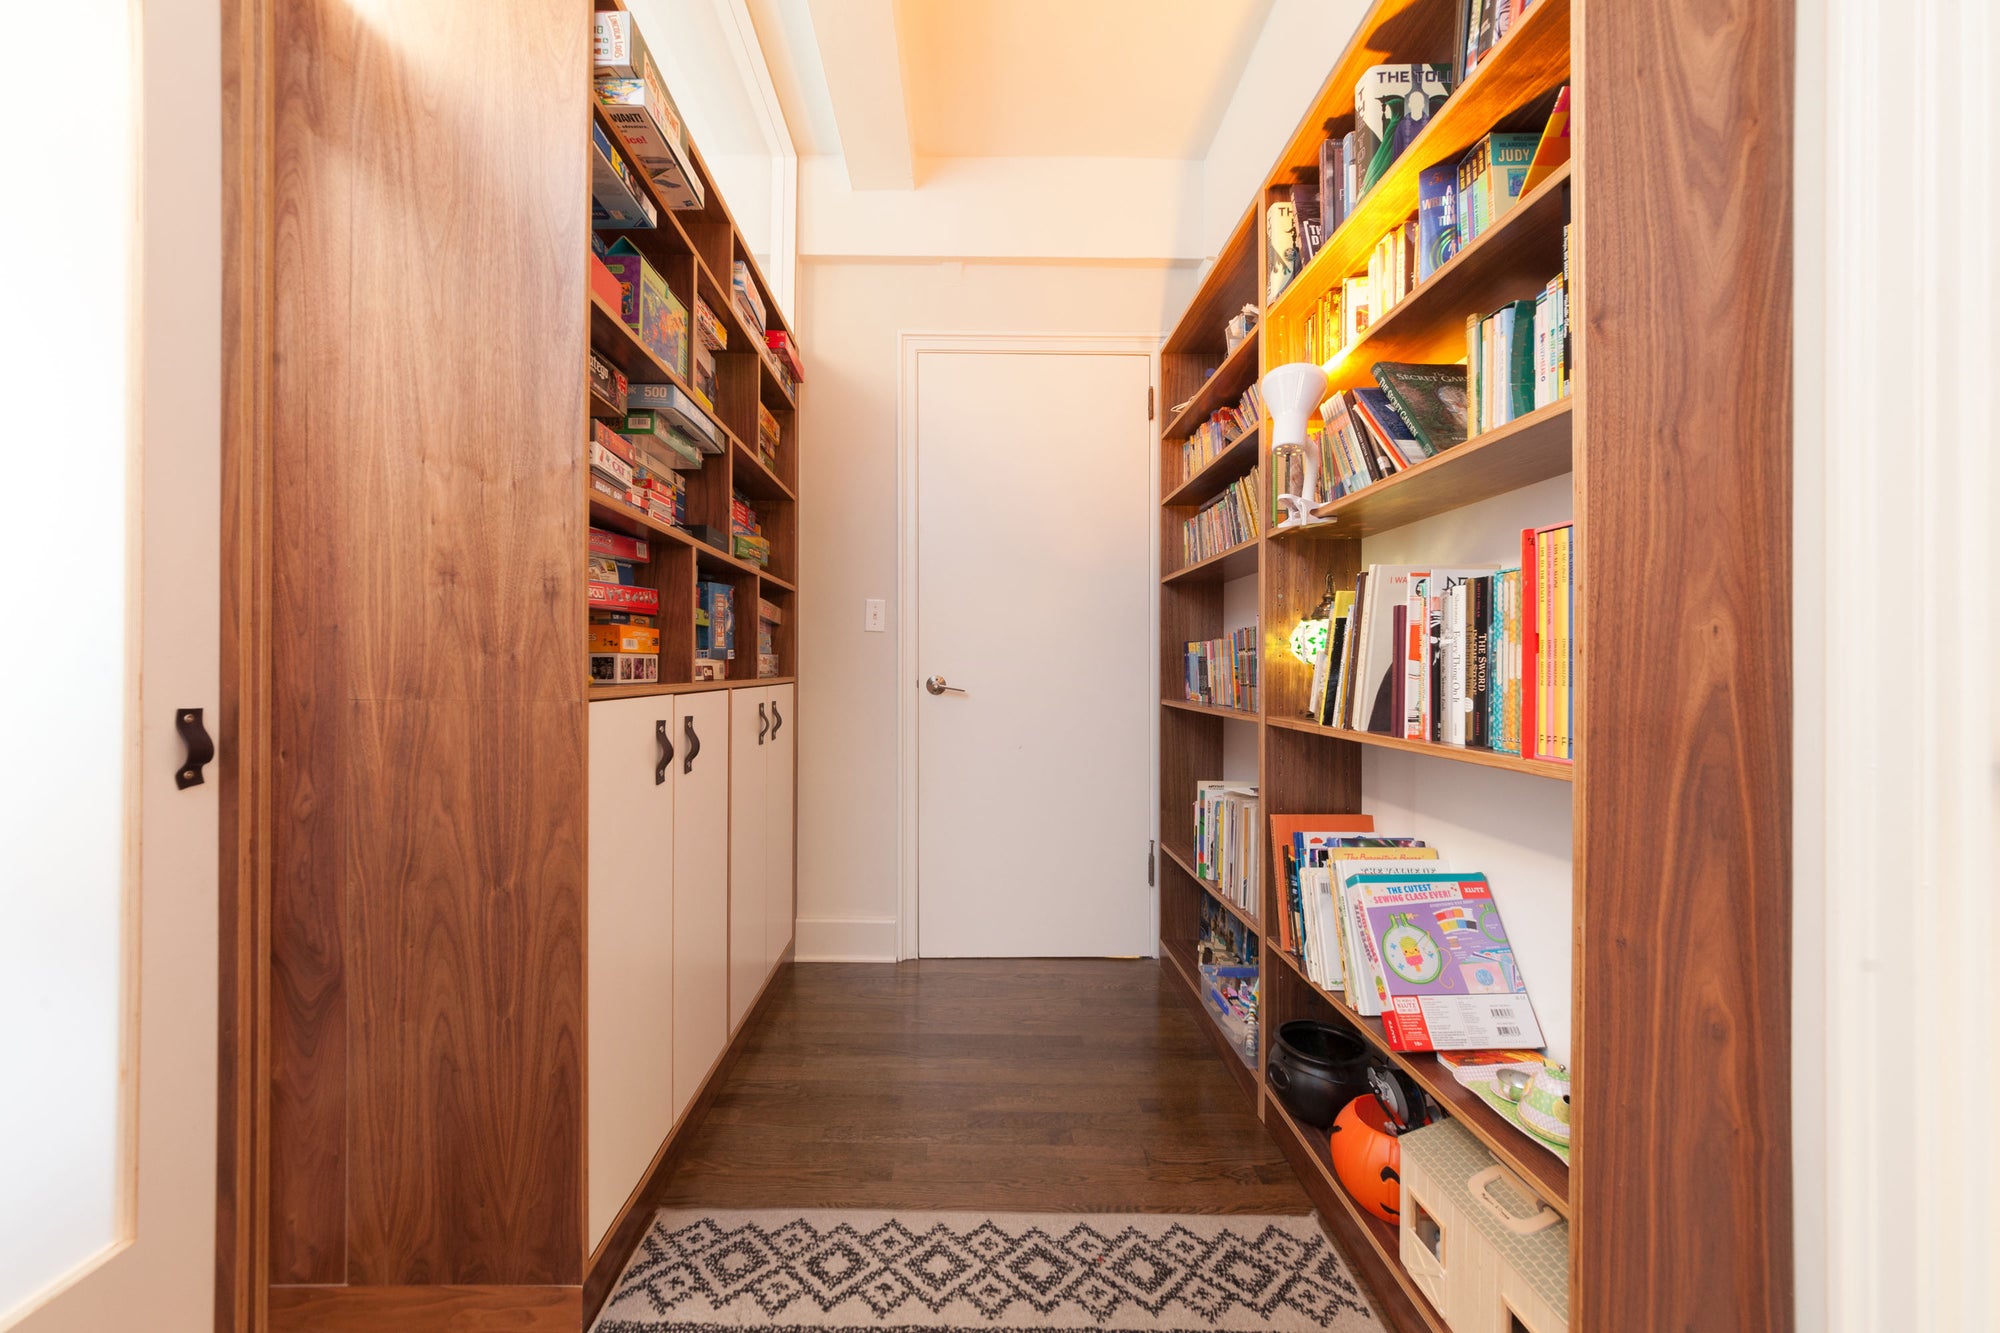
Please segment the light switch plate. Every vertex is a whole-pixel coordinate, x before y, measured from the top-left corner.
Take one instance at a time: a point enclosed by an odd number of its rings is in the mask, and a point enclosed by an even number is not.
[[[885,599],[865,599],[864,630],[868,632],[881,632],[885,630],[886,608]]]

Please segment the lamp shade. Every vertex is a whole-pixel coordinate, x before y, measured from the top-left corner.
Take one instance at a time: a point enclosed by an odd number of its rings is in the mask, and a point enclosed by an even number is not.
[[[1278,366],[1264,375],[1262,382],[1263,399],[1273,421],[1274,431],[1272,446],[1302,445],[1306,442],[1308,422],[1324,398],[1328,377],[1319,365],[1307,362],[1296,362]]]

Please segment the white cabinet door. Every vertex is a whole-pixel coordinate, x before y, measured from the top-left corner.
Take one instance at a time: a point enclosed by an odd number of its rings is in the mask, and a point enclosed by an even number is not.
[[[669,696],[590,703],[587,952],[588,1213],[590,1238],[594,1248],[640,1180],[671,1126],[674,1108],[672,1033],[674,928],[673,891],[675,763],[662,764],[662,737],[671,741],[676,702]]]
[[[767,968],[776,964],[794,936],[794,832],[796,732],[794,713],[794,688],[788,684],[768,687],[772,729],[766,748],[765,849],[767,893]]]
[[[674,1117],[679,1119],[726,1045],[729,1031],[729,844],[726,835],[730,795],[729,701],[722,691],[677,696],[673,740],[678,749],[675,767],[674,925],[673,1023]]]
[[[768,888],[765,878],[765,814],[767,747],[770,725],[767,688],[746,688],[730,690],[731,737],[729,839],[730,843],[729,1012],[731,1032],[737,1030],[769,971],[766,927]]]

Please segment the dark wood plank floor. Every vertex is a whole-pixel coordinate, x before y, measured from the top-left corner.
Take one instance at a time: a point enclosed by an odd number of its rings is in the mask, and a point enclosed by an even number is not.
[[[870,964],[803,964],[789,969],[746,1037],[743,1051],[678,1164],[663,1201],[666,1206],[916,1208],[945,1210],[1306,1213],[1311,1204],[1242,1092],[1153,961],[984,960]]]

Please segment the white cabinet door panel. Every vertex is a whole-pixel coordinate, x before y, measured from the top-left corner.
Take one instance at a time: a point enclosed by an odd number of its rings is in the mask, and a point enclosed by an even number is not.
[[[594,1247],[636,1186],[671,1126],[674,1109],[672,1035],[674,929],[673,899],[675,762],[659,782],[658,724],[675,720],[675,699],[663,696],[589,704],[588,1081],[589,1234]]]
[[[765,880],[765,811],[767,747],[769,727],[768,690],[763,687],[729,690],[731,716],[729,841],[730,845],[730,938],[729,1019],[732,1033],[740,1025],[768,972],[768,941],[766,931],[768,887]]]
[[[674,849],[674,1116],[682,1114],[727,1043],[729,1028],[729,897],[727,825],[730,794],[729,701],[723,692],[704,692],[676,698],[675,820],[678,833]]]
[[[794,847],[793,832],[795,797],[796,720],[794,714],[794,686],[778,685],[767,688],[773,725],[766,747],[765,851],[767,896],[767,962],[773,967],[792,941],[794,921]]]

